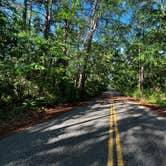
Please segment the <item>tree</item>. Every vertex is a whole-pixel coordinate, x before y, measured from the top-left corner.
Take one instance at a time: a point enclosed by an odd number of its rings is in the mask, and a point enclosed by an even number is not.
[[[1,0],[0,3],[0,66],[0,107],[4,112],[20,112],[24,110],[35,109],[43,107],[48,107],[62,102],[78,100],[83,97],[94,96],[106,89],[109,84],[113,87],[118,89],[124,93],[132,94],[136,93],[139,85],[139,94],[142,93],[144,97],[154,93],[163,95],[166,83],[164,77],[166,65],[165,48],[166,31],[165,20],[165,3],[158,1],[123,1],[122,3],[118,0],[105,1],[93,0],[94,1],[86,0],[39,0],[9,1]]]

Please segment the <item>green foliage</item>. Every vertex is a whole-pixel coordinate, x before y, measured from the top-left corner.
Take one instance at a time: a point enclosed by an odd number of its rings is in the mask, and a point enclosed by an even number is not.
[[[141,64],[144,68],[144,79],[143,83],[144,89],[144,97],[151,96],[150,100],[163,101],[160,99],[164,98],[166,83],[165,75],[166,71],[166,54],[165,40],[166,28],[164,12],[158,8],[154,9],[151,3],[142,5],[141,1],[131,2],[126,1],[122,6],[120,0],[98,1],[84,1],[80,0],[56,1],[33,1],[27,4],[27,9],[24,4],[14,1],[2,0],[0,11],[0,117],[4,118],[9,114],[13,114],[31,110],[41,109],[60,103],[78,100],[83,97],[94,96],[106,89],[108,85],[121,91],[126,94],[132,94],[136,97],[139,97],[138,83],[139,81],[139,71]],[[126,16],[131,17],[126,21],[122,18]],[[158,97],[154,94],[163,94]],[[40,13],[43,8],[44,15]],[[81,87],[84,80],[84,88]]]
[[[148,103],[155,104],[157,104],[161,107],[166,107],[166,94],[164,93],[159,93],[151,90],[150,92],[150,90],[146,90],[145,93],[145,97],[144,101]]]

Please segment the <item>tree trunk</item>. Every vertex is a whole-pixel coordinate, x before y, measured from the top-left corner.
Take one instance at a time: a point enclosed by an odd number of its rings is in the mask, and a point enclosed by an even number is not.
[[[29,23],[28,28],[30,34],[31,31],[31,25],[32,13],[32,0],[30,0],[30,14],[29,21],[28,25]]]
[[[143,91],[144,87],[143,89],[144,79],[144,66],[143,65],[139,63],[139,86],[140,98],[144,97],[143,96]],[[139,56],[140,56],[141,50],[139,46],[138,51]]]
[[[85,88],[85,83],[87,79],[87,68],[89,57],[90,52],[92,43],[93,36],[97,26],[98,19],[96,15],[98,7],[98,4],[99,0],[95,0],[94,3],[93,7],[92,18],[89,30],[89,32],[85,40],[84,45],[84,49],[86,50],[86,54],[85,55],[83,68],[82,73],[80,76],[81,76],[80,79],[80,92],[82,96],[84,96]]]
[[[64,20],[64,38],[63,36],[64,45],[65,45],[63,50],[64,56],[67,56],[67,49],[66,45],[67,43],[68,35],[70,28],[70,24],[69,20],[65,19]],[[68,65],[68,64],[67,60],[63,60],[63,64],[66,68]]]
[[[52,0],[45,0],[45,9],[44,24],[44,38],[47,39],[48,39],[49,34],[50,30],[50,26],[52,14],[52,2],[53,4]]]
[[[24,0],[24,4],[23,17],[23,30],[25,30],[26,32],[27,28],[27,11],[28,3],[27,5],[28,0]]]
[[[144,66],[142,66],[140,67],[139,76],[139,85],[140,95],[141,99],[143,96],[143,91],[144,87],[143,89],[144,77]]]

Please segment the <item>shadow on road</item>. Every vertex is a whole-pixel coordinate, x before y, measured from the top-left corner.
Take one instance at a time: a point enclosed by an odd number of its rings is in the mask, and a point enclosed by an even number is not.
[[[36,125],[22,132],[10,136],[4,139],[0,140],[0,165],[7,166],[22,165],[43,166],[47,165],[60,166],[102,166],[107,165],[108,153],[108,144],[110,124],[110,95],[121,95],[107,91],[102,97],[90,102],[86,105],[80,107],[70,112],[65,113],[52,120]],[[166,161],[165,157],[166,151],[166,123],[165,119],[161,119],[155,114],[148,111],[131,102],[121,102],[117,101],[115,105],[118,121],[119,130],[121,139],[121,143],[124,161],[126,166],[158,166],[156,165],[165,166]],[[114,143],[113,147],[116,147],[115,142]]]
[[[56,119],[37,125],[23,132],[15,134],[0,141],[0,149],[4,149],[0,151],[0,165],[42,165],[54,165],[63,166],[65,165],[70,166],[77,165],[81,166],[98,165],[107,165],[107,149],[109,134],[109,111],[108,111],[110,107],[109,103],[101,104],[97,104],[96,102],[92,102],[85,106],[79,108],[74,111],[69,113],[65,113]]]
[[[155,166],[159,165],[161,166],[165,166],[166,162],[165,153],[166,155],[166,121],[164,118],[160,118],[157,114],[154,114],[150,111],[144,109],[133,103],[118,103],[116,104],[117,114],[119,118],[118,125],[119,123],[119,130],[121,134],[121,145],[122,143],[124,157],[125,165],[134,166],[140,165],[145,166]]]

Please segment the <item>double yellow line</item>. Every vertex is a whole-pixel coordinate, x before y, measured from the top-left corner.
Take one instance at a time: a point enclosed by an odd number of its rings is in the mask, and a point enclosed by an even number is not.
[[[116,148],[117,162],[117,166],[124,166],[123,158],[122,153],[120,141],[120,137],[118,127],[117,121],[117,117],[116,112],[114,108],[114,104],[112,103],[111,102],[110,113],[110,128],[109,133],[110,135],[108,143],[108,161],[107,166],[113,166],[114,164],[114,156],[113,152],[114,148],[114,140],[115,142]],[[113,136],[115,135],[115,141],[113,137]]]

